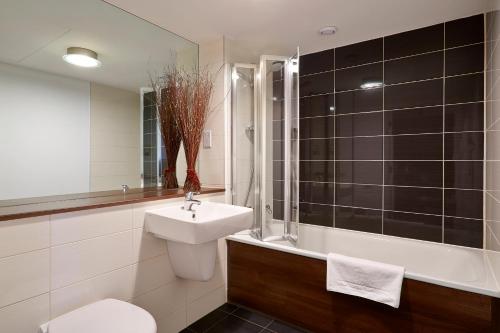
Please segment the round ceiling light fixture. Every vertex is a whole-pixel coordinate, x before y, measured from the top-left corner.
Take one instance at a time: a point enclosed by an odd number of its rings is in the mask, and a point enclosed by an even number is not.
[[[325,26],[319,30],[319,34],[323,36],[334,35],[337,31],[337,27],[335,26]]]
[[[102,66],[101,63],[98,59],[98,55],[96,52],[89,49],[78,47],[69,47],[65,55],[63,55],[63,60],[73,65],[89,68]]]

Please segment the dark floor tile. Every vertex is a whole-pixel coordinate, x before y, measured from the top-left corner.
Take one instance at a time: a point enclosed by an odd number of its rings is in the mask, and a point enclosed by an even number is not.
[[[376,233],[382,233],[382,210],[363,209],[348,207],[335,207],[335,227],[338,228]]]
[[[445,217],[444,224],[444,243],[470,247],[483,248],[483,224],[481,220],[472,220],[468,219],[458,218]]]
[[[445,23],[445,44],[447,48],[470,44],[484,41],[484,18],[483,14],[477,15],[468,17],[451,21]]]
[[[239,308],[238,306],[230,303],[225,303],[218,308],[216,309],[222,311],[229,314],[233,312]]]
[[[443,161],[385,161],[384,166],[385,172],[384,179],[385,185],[413,186],[424,187],[442,187],[443,181]]]
[[[299,141],[300,157],[301,160],[333,160],[335,156],[334,155],[334,147],[335,149],[334,139],[305,139]]]
[[[384,189],[384,205],[386,210],[394,211],[407,212],[422,213],[427,214],[442,215],[442,189],[436,188],[399,187],[387,186]]]
[[[472,131],[483,131],[484,127],[484,106],[482,102],[477,103],[472,103],[453,105],[445,105],[445,131],[449,132]]]
[[[444,52],[442,51],[430,53],[411,57],[393,60],[384,62],[384,78],[385,84],[391,84],[422,80],[427,79],[438,78],[443,76],[443,70]]]
[[[326,116],[332,115],[335,113],[334,94],[329,94],[327,95],[323,95],[300,98],[300,105],[299,109],[301,118],[305,117]]]
[[[445,54],[445,62],[446,76],[455,75],[465,74],[469,73],[480,72],[484,70],[484,43],[472,45],[447,50]]]
[[[378,38],[341,47],[335,49],[336,56],[335,63],[335,68],[337,69],[365,64],[373,62],[382,61],[383,57],[383,38]]]
[[[288,324],[278,321],[274,320],[268,327],[269,330],[273,332],[280,333],[307,333],[307,331],[298,328]]]
[[[445,100],[446,104],[462,103],[473,102],[478,102],[484,99],[483,93],[484,89],[484,76],[482,72],[477,74],[470,74],[461,76],[453,77],[447,77],[445,84]]]
[[[390,86],[385,86],[385,109],[387,110],[418,107],[429,106],[442,105],[443,101],[443,79],[435,79],[431,80]]]
[[[386,111],[384,114],[384,120],[385,124],[384,126],[385,134],[389,135],[402,134],[436,133],[439,133],[443,131],[443,106],[438,106],[436,107],[429,107],[409,109],[390,111]]]
[[[441,242],[442,238],[442,216],[426,215],[411,213],[389,212],[385,210],[383,223],[384,225],[384,234],[389,235],[437,242]]]
[[[308,54],[301,56],[299,63],[300,69],[299,71],[300,75],[312,74],[325,71],[329,71],[334,69],[335,55],[335,49],[330,49],[324,51]]]
[[[386,160],[442,160],[443,155],[442,154],[443,150],[442,141],[442,134],[424,134],[420,135],[411,135],[389,136],[384,137],[384,152]]]
[[[363,84],[369,82],[382,82],[383,78],[383,63],[374,63],[376,64],[371,64],[350,68],[335,71],[335,91],[339,92],[356,89],[361,89]]]
[[[228,313],[225,312],[217,309],[211,312],[195,322],[188,327],[190,330],[197,333],[206,332],[217,323],[224,319],[224,318],[228,317]]]
[[[334,170],[335,166],[334,161],[300,161],[300,181],[327,182],[334,182]]]
[[[366,113],[342,115],[336,116],[335,121],[335,135],[338,137],[365,136],[383,135],[383,112],[369,112],[371,113]]]
[[[444,23],[431,26],[408,31],[385,37],[384,46],[385,50],[384,51],[385,59],[390,59],[417,54],[444,49]]]
[[[346,206],[350,206],[363,208],[382,209],[382,185],[369,185],[347,184],[335,184],[335,205]]]
[[[484,155],[483,146],[484,145],[483,138],[483,132],[463,132],[461,133],[446,133],[445,136],[445,147],[444,145],[445,159],[448,160],[482,160]]]
[[[477,189],[479,190],[483,189],[483,161],[444,161],[444,167],[445,187],[449,188],[472,189]]]
[[[323,204],[334,204],[334,183],[328,183],[306,182],[302,182],[302,180],[299,184],[299,198],[300,202],[316,203]]]
[[[383,163],[380,161],[336,161],[335,166],[336,169],[335,174],[336,182],[341,183],[373,184],[383,184]]]
[[[232,315],[229,315],[215,325],[207,332],[212,333],[259,333],[263,328],[259,326]]]
[[[335,114],[344,114],[365,112],[374,111],[378,111],[383,110],[383,92],[381,88],[376,89],[360,90],[338,93],[335,94]]]
[[[458,217],[482,219],[483,217],[483,191],[477,190],[466,190],[444,189],[444,215]]]
[[[327,117],[323,117],[307,118],[300,119],[300,139],[317,138],[327,138],[334,137],[334,116]]]
[[[383,160],[383,137],[379,136],[380,137],[364,137],[342,138],[335,138],[335,148],[336,160]]]
[[[299,206],[300,213],[299,214],[299,222],[301,223],[322,226],[333,227],[333,205],[322,205],[306,203],[300,203]]]
[[[251,322],[260,326],[265,327],[269,324],[270,324],[272,320],[273,319],[269,317],[257,312],[251,311],[247,309],[241,308],[240,308],[231,314],[233,315],[241,318]]]
[[[327,73],[316,74],[305,76],[300,77],[300,97],[308,96],[313,95],[333,93],[334,91],[334,72],[325,72]]]

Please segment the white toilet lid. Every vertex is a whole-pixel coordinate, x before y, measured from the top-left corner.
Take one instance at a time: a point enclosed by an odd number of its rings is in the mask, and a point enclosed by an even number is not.
[[[48,324],[48,333],[146,333],[156,333],[156,324],[154,319],[146,310],[126,302],[113,299],[106,299],[85,306],[65,314],[52,320]]]

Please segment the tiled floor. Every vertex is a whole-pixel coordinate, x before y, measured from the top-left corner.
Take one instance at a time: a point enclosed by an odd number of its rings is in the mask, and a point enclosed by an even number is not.
[[[226,303],[189,326],[180,333],[269,333],[306,333],[307,331],[299,329],[293,326],[264,315],[260,313],[251,311],[232,304]]]

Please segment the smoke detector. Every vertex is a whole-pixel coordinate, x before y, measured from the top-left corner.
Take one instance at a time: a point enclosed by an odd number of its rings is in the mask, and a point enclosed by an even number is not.
[[[332,35],[336,33],[337,29],[337,27],[333,26],[325,26],[319,30],[319,34],[324,36],[328,35]]]

